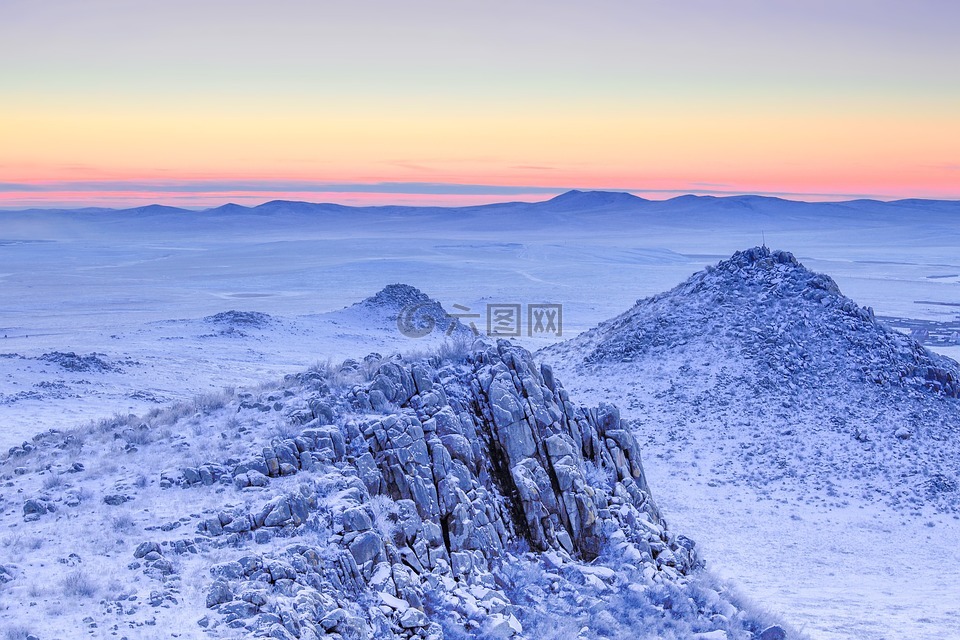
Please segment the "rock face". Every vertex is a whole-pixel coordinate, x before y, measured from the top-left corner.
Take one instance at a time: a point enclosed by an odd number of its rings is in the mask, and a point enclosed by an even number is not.
[[[669,534],[648,489],[635,438],[622,426],[617,408],[607,404],[591,411],[574,406],[548,366],[537,366],[528,352],[505,343],[477,352],[467,371],[439,373],[427,364],[383,363],[369,384],[352,389],[347,398],[354,411],[370,413],[379,394],[401,410],[397,413],[348,421],[344,426],[308,424],[296,438],[274,441],[257,457],[233,466],[234,485],[246,488],[251,474],[271,478],[304,474],[326,465],[336,465],[343,484],[339,493],[324,495],[315,483],[303,482],[294,493],[276,496],[255,512],[222,513],[201,523],[200,532],[231,545],[240,544],[255,532],[286,537],[305,524],[328,530],[330,544],[320,547],[293,545],[279,559],[255,555],[213,569],[217,578],[206,601],[230,622],[240,621],[257,630],[278,614],[265,615],[243,595],[268,586],[275,593],[298,597],[279,613],[287,633],[299,638],[330,632],[379,637],[441,636],[440,626],[426,616],[422,602],[431,598],[457,602],[474,627],[495,625],[505,637],[517,635],[523,628],[496,575],[515,547],[550,553],[557,564],[592,561],[611,549],[676,581],[699,565],[691,542]],[[453,596],[457,589],[477,585],[498,605],[484,610],[474,595]],[[359,613],[344,597],[357,592],[382,604]],[[589,466],[609,478],[608,486],[592,486],[585,477]],[[187,469],[183,485],[199,484],[195,470]]]

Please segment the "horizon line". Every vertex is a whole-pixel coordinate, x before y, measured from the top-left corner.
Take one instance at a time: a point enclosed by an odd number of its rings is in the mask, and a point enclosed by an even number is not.
[[[721,188],[600,188],[413,182],[343,183],[249,181],[179,182],[77,181],[73,182],[39,183],[0,182],[0,194],[12,195],[70,194],[78,196],[89,192],[90,198],[39,198],[34,202],[3,203],[0,195],[0,211],[104,209],[119,211],[155,206],[164,206],[190,211],[206,211],[227,205],[252,208],[273,202],[299,202],[315,205],[333,205],[359,208],[388,206],[448,208],[517,202],[533,204],[546,201],[571,192],[628,194],[653,202],[664,202],[685,196],[704,197],[754,197],[776,198],[799,203],[840,203],[861,200],[884,202],[915,200],[952,202],[960,201],[960,196],[897,196],[869,193],[840,193],[725,189]],[[321,201],[296,196],[321,195],[356,195],[414,197],[493,198],[499,196],[528,196],[521,200],[490,200],[483,202],[405,204],[379,201],[368,203]],[[220,199],[217,204],[178,204],[178,200],[200,198]],[[641,195],[670,195],[661,199],[645,198]],[[106,198],[127,201],[114,203],[101,199]],[[528,199],[540,195],[551,197],[544,199]],[[243,204],[233,200],[254,200]],[[141,203],[137,203],[138,195],[145,197]],[[183,194],[170,198],[162,195]]]

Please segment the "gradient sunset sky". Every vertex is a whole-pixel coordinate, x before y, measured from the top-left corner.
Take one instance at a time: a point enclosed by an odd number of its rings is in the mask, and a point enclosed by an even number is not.
[[[197,207],[233,202],[254,204],[278,198],[350,203],[474,203],[513,199],[543,199],[570,188],[617,189],[656,199],[684,193],[764,193],[806,200],[911,197],[960,199],[960,3],[955,0],[756,0],[539,2],[244,0],[1,0],[0,5],[0,207],[166,204]]]

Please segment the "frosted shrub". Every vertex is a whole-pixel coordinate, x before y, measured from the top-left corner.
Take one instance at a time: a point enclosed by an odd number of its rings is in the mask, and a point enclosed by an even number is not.
[[[111,518],[111,523],[113,530],[119,533],[127,532],[134,527],[134,519],[128,514],[120,514]]]
[[[605,467],[599,466],[588,460],[584,462],[584,474],[587,484],[592,487],[605,490],[610,490],[613,486],[614,482],[614,478],[612,470]]]
[[[447,362],[456,364],[465,362],[472,351],[473,340],[473,336],[455,335],[442,343],[437,349],[437,355],[442,362]]]
[[[132,427],[138,422],[138,418],[134,414],[122,415],[116,412],[113,417],[99,420],[96,424],[95,428],[100,433],[106,433],[115,431],[122,427]]]
[[[233,396],[235,392],[232,388],[225,388],[222,392],[201,394],[193,399],[193,405],[195,412],[206,415],[224,407]]]
[[[144,445],[148,444],[154,440],[155,436],[149,425],[145,423],[141,423],[136,428],[127,428],[122,431],[120,435],[126,443],[133,445]]]
[[[77,569],[66,576],[62,582],[63,593],[68,596],[79,597],[91,597],[95,595],[97,591],[97,586],[85,571]]]
[[[8,627],[4,632],[4,640],[25,640],[31,633],[29,629],[25,627],[17,625],[18,626]]]
[[[376,530],[384,540],[392,540],[397,529],[397,525],[398,509],[395,501],[389,497],[384,495],[379,495],[371,497],[367,504],[370,508],[373,514],[373,525]]]
[[[283,440],[296,438],[301,434],[303,427],[298,424],[287,422],[277,423],[273,428],[272,432],[275,436]]]
[[[64,481],[61,475],[49,475],[43,479],[43,486],[44,490],[50,490],[64,486]]]

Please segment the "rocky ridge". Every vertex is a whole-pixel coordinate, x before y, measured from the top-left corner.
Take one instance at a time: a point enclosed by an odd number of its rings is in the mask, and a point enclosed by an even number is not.
[[[199,403],[185,410],[105,422],[99,429],[127,463],[110,476],[76,434],[50,432],[7,454],[4,475],[28,497],[18,517],[36,535],[61,535],[83,521],[94,527],[103,517],[85,506],[96,501],[133,521],[105,556],[85,549],[72,563],[109,563],[116,557],[131,589],[106,595],[84,626],[139,629],[165,625],[192,637],[353,638],[570,637],[594,638],[689,637],[713,640],[782,637],[783,630],[741,607],[702,571],[693,542],[668,529],[647,487],[638,445],[611,404],[589,410],[575,405],[548,365],[536,365],[529,353],[504,341],[492,346],[479,344],[462,362],[370,357],[367,368],[347,366],[347,372],[309,371],[289,378],[275,389]],[[31,571],[30,553],[18,563],[4,563],[12,588],[26,588]],[[77,488],[94,469],[114,483],[99,496]],[[197,448],[207,430],[212,446]]]

